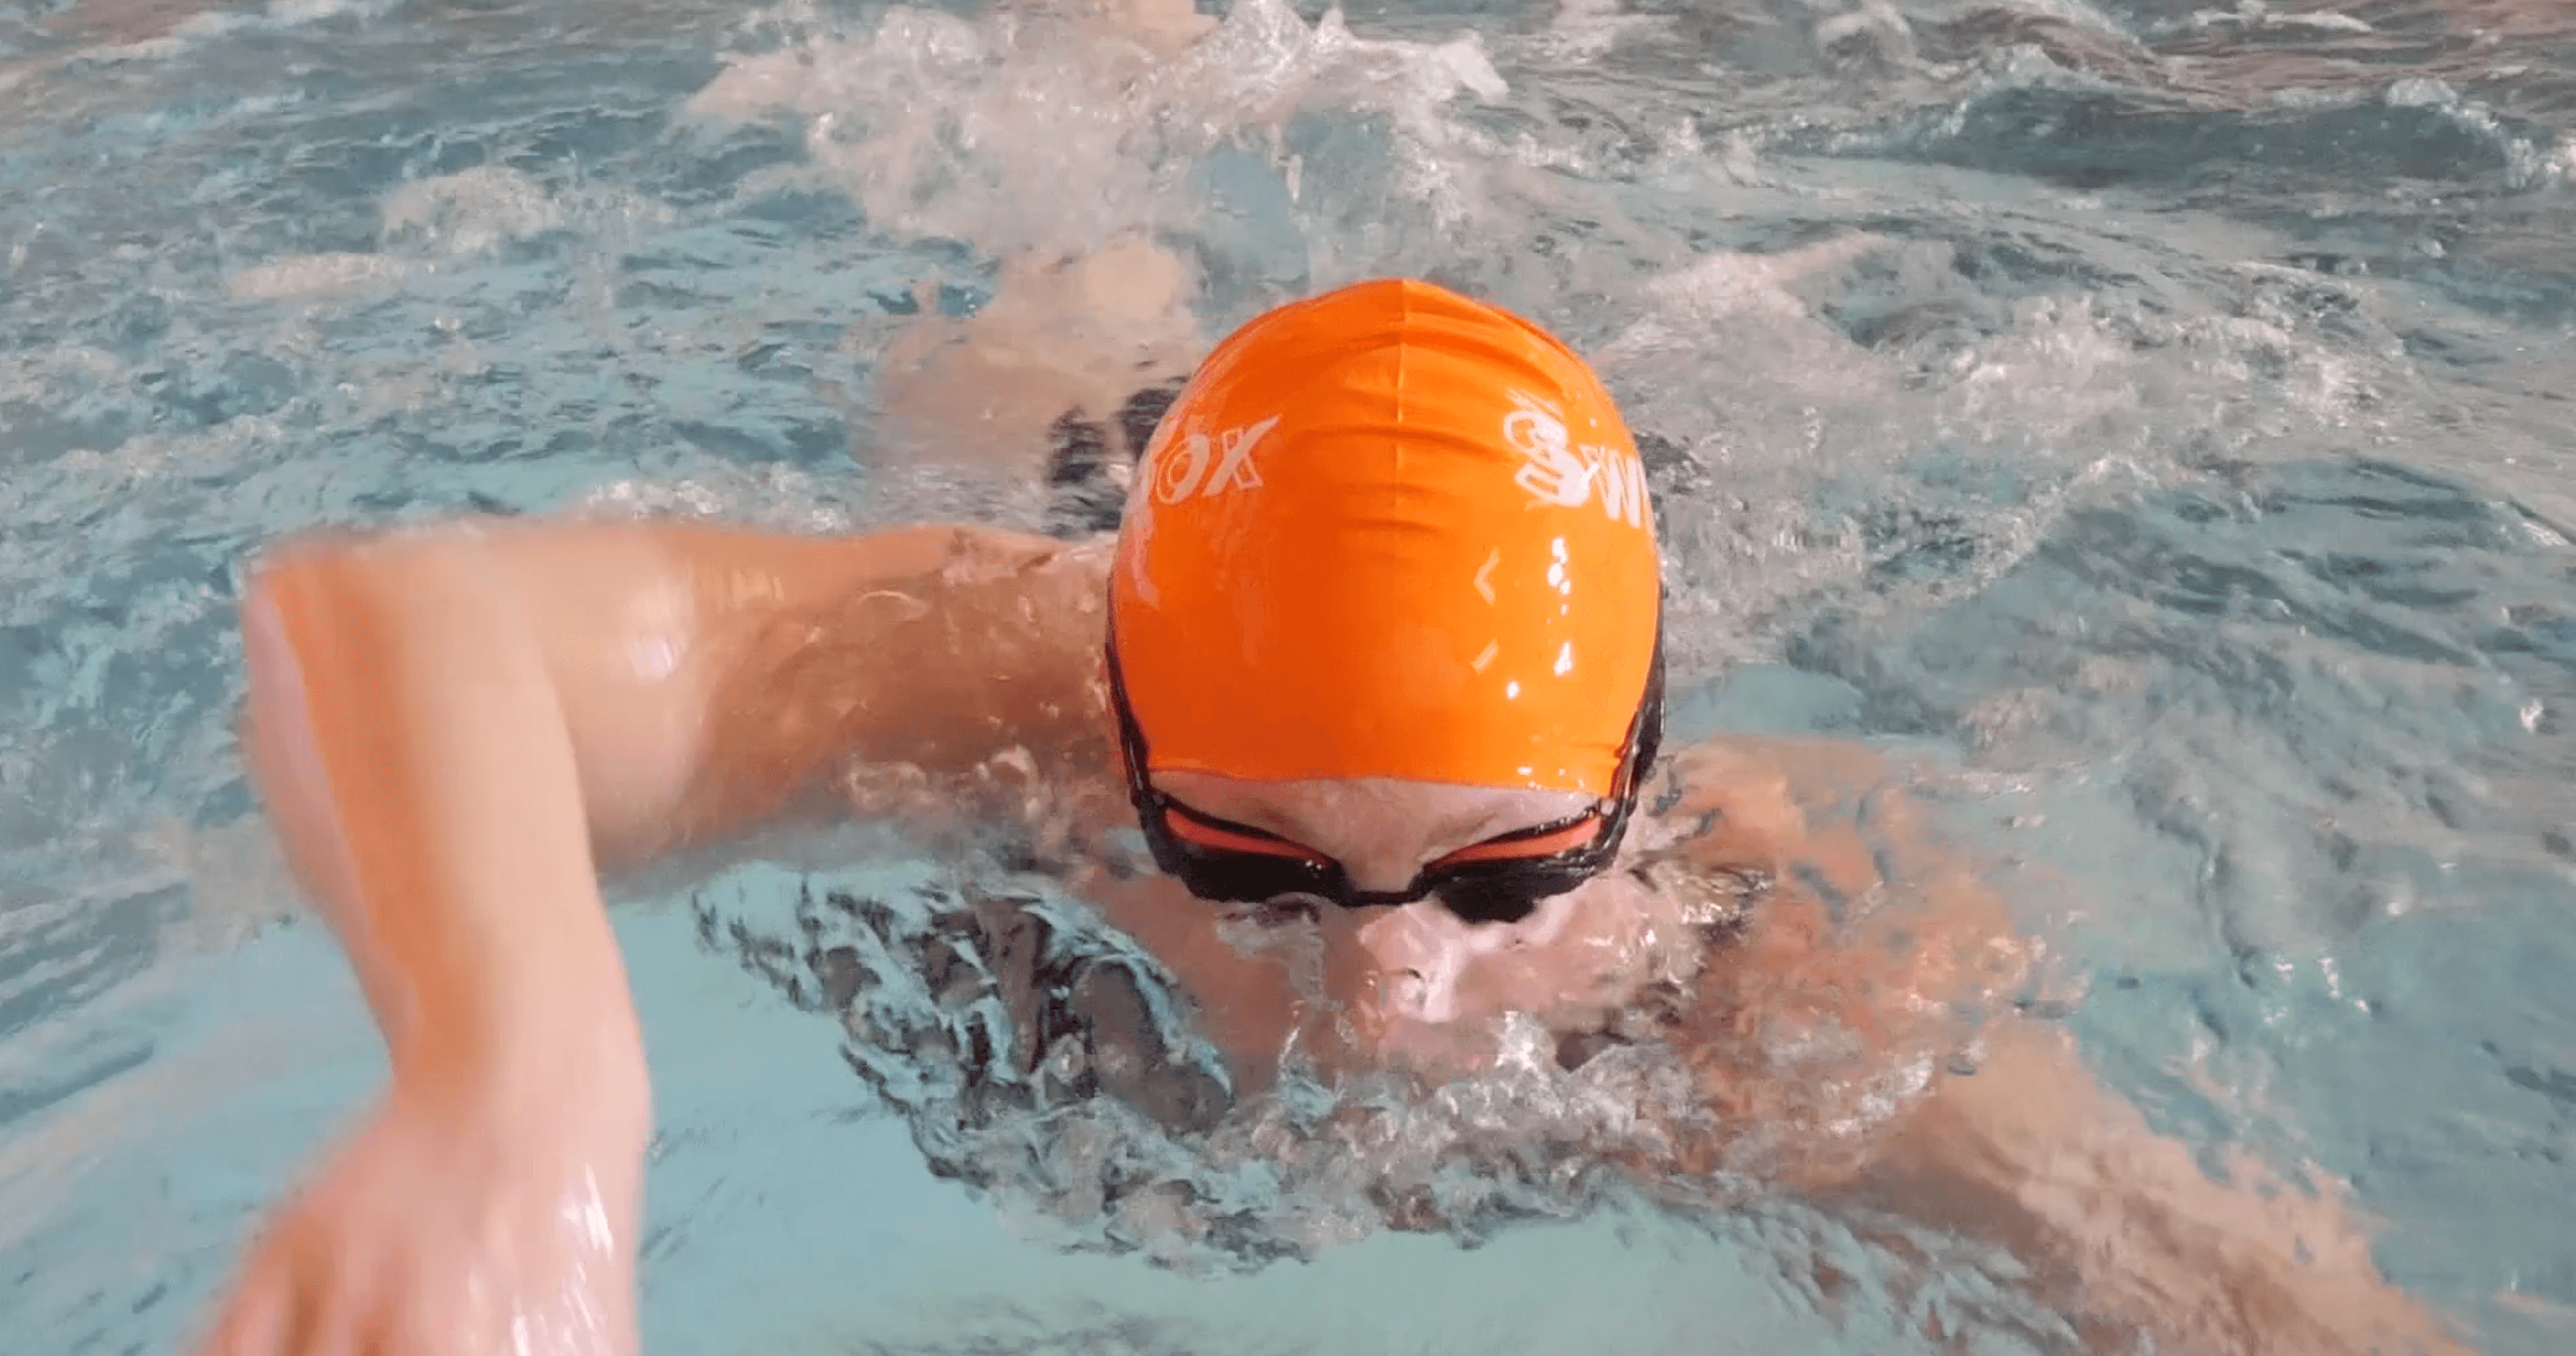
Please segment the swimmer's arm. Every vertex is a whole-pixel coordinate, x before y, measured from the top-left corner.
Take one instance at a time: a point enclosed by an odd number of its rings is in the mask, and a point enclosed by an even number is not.
[[[251,685],[244,747],[298,876],[348,947],[402,1076],[488,1075],[511,1062],[542,1061],[534,1080],[579,1070],[593,1095],[643,1115],[641,1052],[595,869],[735,832],[782,810],[850,757],[880,750],[936,763],[975,759],[1014,736],[1050,751],[1070,739],[1097,644],[1075,595],[1097,599],[1098,573],[1043,542],[969,530],[921,529],[832,542],[679,526],[494,524],[289,546],[260,565],[245,596],[244,626]]]
[[[1689,749],[1675,761],[1687,795],[1741,832],[1716,835],[1711,847],[1854,900],[1895,879],[1921,895],[1921,908],[1902,933],[1818,950],[1795,915],[1814,903],[1793,892],[1779,903],[1791,917],[1749,935],[1741,973],[1769,992],[1753,1024],[1818,1001],[1842,1006],[1841,1022],[1922,1057],[1941,1048],[1945,1008],[1994,1013],[1981,1034],[1973,1074],[1945,1072],[1869,1160],[1810,1164],[1805,1184],[1819,1195],[1876,1206],[2006,1248],[2033,1267],[2060,1303],[2116,1330],[2147,1331],[2180,1350],[2319,1353],[2462,1352],[2428,1311],[2377,1274],[2365,1232],[2330,1191],[2273,1190],[2252,1165],[2239,1165],[2237,1183],[2211,1179],[2181,1142],[2155,1133],[2135,1107],[2100,1083],[2061,1030],[2015,1014],[2002,1000],[2024,972],[2003,901],[1967,861],[1942,849],[1915,802],[1894,789],[1876,757],[1860,747],[1794,741],[1741,741]]]
[[[2368,1353],[2465,1354],[2434,1314],[2379,1274],[2365,1221],[2348,1208],[2335,1181],[2283,1182],[2247,1155],[2232,1162],[2228,1179],[2210,1177],[2184,1142],[2156,1132],[2135,1105],[2100,1082],[2064,1029],[2003,1007],[1992,984],[2013,971],[1971,964],[1929,971],[1926,996],[2000,1013],[1981,1031],[1972,1073],[1946,1072],[1868,1171],[1865,1187],[1908,1199],[1918,1217],[2007,1244],[2040,1269],[2073,1273],[2072,1306],[2101,1323],[2155,1333],[2170,1349],[2356,1356]],[[1913,804],[1899,793],[1883,793],[1874,812],[1886,870],[1921,883],[1932,918],[1927,937],[1953,939],[1953,955],[2009,946],[2007,910],[1983,876],[1938,846]]]
[[[2135,1107],[2100,1084],[2064,1032],[2027,1019],[2006,1019],[1984,1034],[1974,1075],[1951,1076],[1899,1127],[1880,1158],[1848,1188],[1854,1197],[2008,1249],[2030,1264],[2101,1350],[2126,1350],[2125,1332],[2146,1332],[2175,1350],[2339,1356],[2416,1352],[2447,1356],[2470,1353],[2426,1307],[2381,1277],[2372,1258],[2367,1232],[2336,1194],[2337,1183],[2282,1183],[2249,1159],[2232,1164],[2233,1182],[2209,1177],[2184,1143],[2155,1132]]]

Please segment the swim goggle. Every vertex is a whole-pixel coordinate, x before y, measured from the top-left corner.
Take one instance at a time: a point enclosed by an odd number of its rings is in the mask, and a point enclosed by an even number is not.
[[[1197,897],[1214,902],[1260,903],[1306,895],[1346,908],[1410,904],[1433,896],[1460,918],[1474,922],[1514,922],[1529,916],[1544,899],[1569,891],[1605,870],[1615,859],[1643,781],[1659,749],[1663,712],[1663,664],[1660,627],[1644,693],[1629,729],[1610,793],[1574,816],[1512,831],[1456,850],[1426,865],[1403,891],[1360,891],[1342,862],[1278,834],[1197,811],[1150,784],[1145,738],[1128,701],[1113,639],[1107,655],[1108,686],[1119,724],[1130,795],[1154,862]]]

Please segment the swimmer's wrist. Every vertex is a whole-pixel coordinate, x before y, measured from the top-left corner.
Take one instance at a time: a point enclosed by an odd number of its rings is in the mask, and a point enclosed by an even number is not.
[[[652,1131],[652,1098],[640,1038],[599,1031],[579,1040],[555,1033],[532,1033],[514,1049],[487,1051],[470,1064],[418,1065],[397,1077],[397,1088],[449,1099],[476,1118],[516,1127],[512,1133],[541,1133],[557,1144],[579,1145],[586,1154],[639,1154]]]
[[[449,1090],[478,1101],[554,1109],[589,1124],[643,1130],[650,1125],[650,1079],[638,1020],[619,973],[594,985],[571,982],[559,975],[551,983],[503,986],[517,992],[486,995],[468,1011],[449,1011],[436,1020],[416,1021],[392,1051],[397,1083]]]

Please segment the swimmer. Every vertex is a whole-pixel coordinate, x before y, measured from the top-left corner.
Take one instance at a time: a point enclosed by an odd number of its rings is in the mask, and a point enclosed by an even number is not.
[[[392,1086],[255,1244],[203,1350],[213,1356],[633,1353],[636,1247],[651,1098],[638,1024],[604,905],[600,871],[709,852],[799,815],[1020,816],[1076,870],[1068,883],[1170,967],[1248,1094],[1290,1057],[1327,1071],[1395,1069],[1432,1084],[1491,1063],[1504,1022],[1541,1020],[1577,1055],[1649,994],[1717,1116],[1674,1139],[1673,1172],[1749,1163],[1821,1201],[1904,1214],[2012,1250],[2096,1349],[2327,1353],[2467,1350],[2384,1279],[2333,1197],[2217,1181],[2093,1079],[2061,1033],[2009,1011],[2025,954],[1974,873],[1942,856],[1860,749],[1748,740],[1663,748],[1665,666],[1656,525],[1636,442],[1587,365],[1541,328],[1434,286],[1403,280],[1359,284],[1263,314],[1215,347],[1154,423],[1113,537],[1071,542],[948,525],[825,540],[680,524],[490,521],[280,546],[245,591],[246,753],[303,887],[343,939],[391,1052]],[[1868,1133],[1850,1132],[1857,1086],[1781,1056],[1798,1032],[1866,1044],[1854,1058],[1915,1074]],[[1320,986],[1244,936],[1246,927],[1310,928],[1324,951]],[[1836,904],[1913,896],[1883,930],[1837,925]],[[1873,837],[1828,810],[1865,796]]]

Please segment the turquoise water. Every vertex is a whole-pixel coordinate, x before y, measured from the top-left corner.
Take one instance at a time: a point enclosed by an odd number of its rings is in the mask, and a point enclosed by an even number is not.
[[[0,13],[0,1327],[12,1353],[165,1351],[187,1327],[260,1207],[380,1075],[372,1034],[327,941],[297,918],[235,764],[234,570],[256,542],[308,526],[582,505],[835,529],[943,511],[1034,522],[1037,504],[945,455],[967,431],[883,418],[885,343],[923,315],[978,313],[1011,256],[1097,249],[1141,231],[1187,261],[1207,334],[1285,296],[1384,271],[1454,280],[1542,318],[1597,354],[1636,423],[1677,445],[1663,512],[1674,555],[1677,726],[1835,732],[1921,758],[1958,835],[2013,859],[2015,904],[2085,985],[2068,1018],[2107,1077],[2193,1145],[2322,1165],[2384,1221],[2383,1268],[2512,1354],[2576,1348],[2570,1133],[2576,1131],[2576,746],[2576,432],[2576,21],[2563,6],[2484,0],[2242,4],[1802,0],[1320,8],[1242,0],[1198,46],[1153,57],[1135,36],[1043,7],[280,0],[203,9],[97,1]],[[650,1351],[1918,1351],[1918,1305],[2013,1312],[1969,1266],[1929,1293],[1869,1285],[1827,1309],[1800,1261],[1858,1245],[1791,1201],[1712,1220],[1607,1205],[1570,1222],[1499,1224],[1482,1247],[1382,1233],[1216,1280],[1059,1246],[1011,1203],[932,1176],[912,1135],[835,1053],[840,1035],[709,949],[677,890],[622,913],[663,1104],[643,1279]],[[754,872],[726,896],[755,918],[787,888]]]

